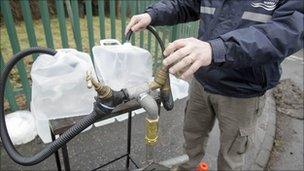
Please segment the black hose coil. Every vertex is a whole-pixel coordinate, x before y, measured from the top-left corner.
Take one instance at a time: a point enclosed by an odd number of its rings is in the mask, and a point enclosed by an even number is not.
[[[78,134],[92,124],[98,119],[100,118],[100,115],[93,112],[92,114],[88,115],[78,122],[73,126],[65,132],[57,139],[53,142],[49,144],[42,150],[33,156],[29,156],[31,157],[21,155],[15,148],[9,136],[6,125],[4,111],[4,100],[5,84],[7,80],[9,74],[15,64],[23,58],[34,53],[41,53],[48,54],[54,56],[57,52],[53,49],[37,47],[34,47],[21,51],[13,56],[9,61],[5,67],[3,72],[1,73],[0,82],[0,108],[1,106],[0,113],[0,134],[2,141],[4,147],[8,154],[16,163],[27,166],[33,165],[37,164],[45,159],[51,155]]]

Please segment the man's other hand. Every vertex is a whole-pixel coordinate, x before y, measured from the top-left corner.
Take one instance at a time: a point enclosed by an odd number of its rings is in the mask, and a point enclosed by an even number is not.
[[[164,66],[168,66],[172,65],[169,69],[169,73],[175,74],[179,72],[181,72],[181,76],[180,78],[185,80],[189,78],[191,76],[201,67],[210,65],[212,60],[212,49],[209,43],[199,40],[195,38],[188,38],[184,39],[180,39],[173,42],[169,44],[169,45],[165,50],[163,55],[167,56],[163,61]],[[187,69],[185,71],[185,68],[189,68]]]
[[[131,18],[131,19],[125,30],[125,34],[127,34],[131,29],[134,33],[135,32],[145,29],[151,22],[151,20],[152,20],[150,15],[146,13],[143,14],[135,15]]]

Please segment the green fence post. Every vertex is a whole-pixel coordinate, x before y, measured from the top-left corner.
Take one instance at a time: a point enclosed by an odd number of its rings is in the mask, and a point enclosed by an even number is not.
[[[41,18],[43,25],[45,36],[47,44],[48,47],[50,48],[54,48],[53,40],[52,35],[50,23],[49,17],[48,6],[47,1],[41,0],[38,1],[38,2],[40,14],[41,14]]]
[[[90,0],[86,0],[85,2],[86,12],[86,16],[88,32],[89,41],[90,53],[91,58],[93,57],[92,54],[92,49],[94,45],[94,34],[93,25],[92,8],[92,1]],[[93,62],[93,59],[92,60]]]
[[[137,12],[137,1],[135,0],[131,0],[130,2],[129,0],[129,5],[131,8],[131,17],[134,16]],[[135,39],[136,35],[133,35],[131,39],[133,39],[131,41],[134,46],[135,44]]]
[[[180,24],[180,25],[179,28],[180,26],[179,32],[179,36],[178,34],[179,38],[182,38],[182,36],[184,32],[184,24]]]
[[[170,41],[172,42],[176,40],[177,38],[177,25],[173,25],[175,26],[172,26],[171,36],[171,40]]]
[[[79,19],[78,2],[77,0],[72,0],[70,4],[71,4],[71,13],[72,11],[71,15],[73,16],[70,16],[71,18],[73,30],[75,42],[76,44],[77,50],[81,51],[83,50],[82,45],[81,33]]]
[[[157,58],[159,54],[158,53],[159,49],[158,45],[159,46],[157,39],[155,39],[155,54]],[[156,31],[159,32],[159,31],[156,27]]]
[[[181,26],[181,24],[178,24],[176,28],[177,29],[176,33],[177,31],[176,39],[179,39],[180,37],[181,32],[180,34]]]
[[[167,46],[166,41],[168,39],[170,41],[168,37],[168,36],[172,36],[168,33],[166,33],[167,31],[167,29],[164,29],[162,32],[162,37],[161,37],[164,43],[165,47]],[[163,52],[161,50],[161,56]]]
[[[28,38],[30,46],[31,47],[36,47],[37,45],[37,43],[34,28],[34,24],[32,18],[31,12],[28,0],[23,0],[21,1],[20,1],[22,13],[26,28]],[[38,54],[33,54],[33,59],[35,60],[37,58]]]
[[[152,33],[148,32],[148,39],[147,37],[148,41],[148,51],[151,51],[151,43],[152,45],[151,40],[151,34]],[[153,1],[149,0],[149,5],[153,4],[152,3],[152,2]]]
[[[125,42],[125,34],[124,34],[127,22],[126,24],[126,17],[127,13],[126,15],[127,7],[127,2],[124,0],[123,0],[119,2],[121,2],[121,33],[122,39],[121,37],[122,42]]]
[[[144,12],[146,3],[146,1],[139,1],[139,13],[140,13]],[[141,31],[140,34],[140,47],[143,48],[144,40],[144,32]]]
[[[114,39],[116,38],[116,21],[115,6],[115,0],[110,0],[110,12],[111,28],[111,38]]]
[[[194,32],[195,34],[195,23],[189,23],[190,27],[190,33],[189,37],[194,37],[195,36]]]
[[[61,38],[62,47],[64,48],[68,48],[69,47],[68,43],[68,39],[66,27],[66,21],[64,5],[62,0],[57,0],[55,1],[56,5],[57,18],[58,18],[60,32]]]
[[[148,51],[151,51],[151,33],[149,31],[148,36],[147,40],[148,38]]]
[[[189,28],[188,24],[184,25],[186,26],[185,29],[186,27],[185,31],[186,30],[185,36],[188,37],[189,37]]]
[[[19,45],[14,22],[12,15],[11,8],[9,1],[3,1],[1,0],[0,2],[1,10],[3,17],[4,21],[6,24],[7,32],[9,36],[10,43],[14,54],[19,52],[20,50],[20,45]],[[18,61],[17,66],[18,72],[20,77],[23,90],[24,93],[27,101],[28,103],[30,102],[31,92],[31,88],[28,81],[25,66],[23,60],[19,62]]]
[[[98,0],[98,7],[99,21],[100,35],[100,39],[104,39],[105,37],[105,19],[104,4],[104,0]]]
[[[10,106],[10,110],[13,111],[15,111],[19,109],[19,108],[15,99],[15,97],[12,86],[9,80],[9,78],[6,83],[5,93],[5,97],[8,101]],[[4,68],[4,61],[1,51],[0,54],[1,71],[0,69],[1,73]]]

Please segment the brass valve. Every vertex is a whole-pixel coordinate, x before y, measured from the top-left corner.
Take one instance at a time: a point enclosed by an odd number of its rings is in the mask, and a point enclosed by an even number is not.
[[[93,78],[92,73],[91,71],[87,71],[86,74],[87,87],[90,89],[91,88],[94,86],[95,89],[98,94],[98,97],[101,99],[107,99],[111,97],[112,97],[112,91],[110,87],[102,84],[103,83],[101,83],[97,81]]]
[[[158,69],[155,75],[155,77],[153,81],[149,84],[149,88],[152,90],[154,90],[158,88],[161,88],[166,85],[167,79],[168,79],[168,75],[167,68],[163,66],[162,67]]]

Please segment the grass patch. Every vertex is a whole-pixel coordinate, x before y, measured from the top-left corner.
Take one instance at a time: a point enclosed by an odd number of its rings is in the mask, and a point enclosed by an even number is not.
[[[0,33],[1,37],[0,42],[0,49],[5,61],[6,62],[13,54],[6,28],[4,25],[0,25]],[[15,26],[17,34],[18,39],[21,49],[25,49],[30,47],[24,22],[21,22]],[[61,38],[60,34],[59,25],[57,18],[51,18],[50,23],[54,45],[54,49],[62,48],[61,42]],[[33,23],[33,28],[34,27],[37,44],[42,47],[47,47],[46,41],[43,28],[42,21],[40,20],[35,20]],[[83,52],[89,53],[89,44],[87,24],[86,18],[79,18],[80,24],[81,36],[82,40]],[[67,33],[68,39],[68,43],[70,48],[77,48],[73,36],[72,25],[69,19],[67,17],[66,22]],[[99,45],[100,36],[100,32],[99,19],[96,15],[93,18],[93,25],[94,39],[95,45]],[[121,20],[116,19],[115,23],[116,31],[116,39],[121,41],[122,35],[122,27]],[[105,18],[105,38],[111,38],[111,29],[110,18]],[[144,48],[148,47],[147,33],[145,31],[144,36]],[[170,33],[161,27],[161,31],[160,35],[165,34],[166,39],[169,37],[168,33]],[[139,33],[135,34],[136,38],[136,45],[140,46],[139,45],[140,38]],[[152,49],[155,48],[154,39],[152,35]]]
[[[1,38],[0,42],[1,46],[1,51],[5,61],[7,61],[13,53],[11,48],[9,38],[6,29],[2,24],[0,34],[1,34]],[[22,50],[23,49],[30,47],[26,31],[25,25],[22,21],[18,24],[16,24],[16,30],[18,38],[18,41]],[[55,49],[62,48],[61,42],[61,38],[60,34],[59,25],[57,18],[50,19],[50,23],[52,34]],[[42,21],[40,20],[35,20],[33,25],[38,46],[46,47],[46,41],[43,28]],[[79,21],[80,21],[81,35],[82,39],[83,51],[89,53],[89,45],[88,34],[87,23],[86,18],[80,18]],[[66,18],[66,24],[68,40],[69,47],[76,48],[76,46],[73,35],[72,26],[71,22]],[[93,17],[93,21],[94,39],[95,44],[99,44],[98,43],[100,39],[99,32],[99,17]],[[111,34],[110,30],[111,26],[109,18],[105,18],[105,32],[106,38],[110,38],[110,34]],[[116,20],[116,35],[117,39],[121,40],[121,24],[120,20]]]

